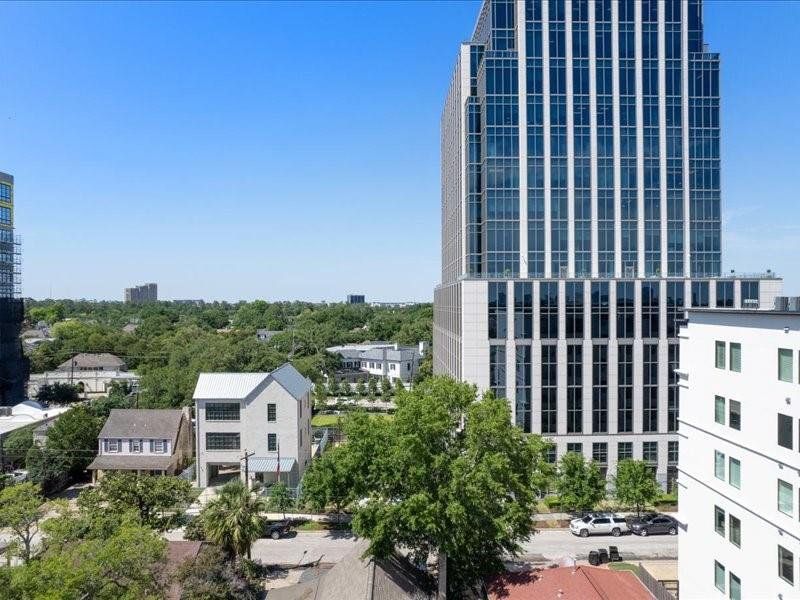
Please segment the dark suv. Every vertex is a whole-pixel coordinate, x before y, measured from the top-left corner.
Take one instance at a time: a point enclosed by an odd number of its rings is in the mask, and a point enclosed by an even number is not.
[[[633,519],[630,524],[631,531],[635,534],[642,536],[654,534],[665,534],[676,535],[678,532],[678,522],[673,518],[666,515],[656,513],[643,514],[641,518]]]
[[[273,540],[277,540],[287,535],[291,529],[289,521],[277,521],[275,522],[268,522],[265,526],[265,535]]]

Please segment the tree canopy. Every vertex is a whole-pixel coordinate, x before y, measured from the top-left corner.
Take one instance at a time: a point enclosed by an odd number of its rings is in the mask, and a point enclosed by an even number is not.
[[[614,480],[616,498],[624,504],[635,507],[638,516],[644,506],[656,500],[662,491],[655,480],[654,474],[650,466],[643,461],[626,459],[619,462]]]
[[[606,482],[597,465],[592,461],[587,462],[582,454],[574,452],[568,452],[560,458],[556,483],[557,492],[562,507],[569,511],[588,511],[594,508],[606,495]]]
[[[305,493],[318,504],[327,497],[331,503],[355,500],[353,530],[370,541],[368,553],[385,558],[399,546],[409,548],[418,559],[440,551],[448,556],[448,594],[456,597],[484,576],[502,569],[501,556],[520,551],[520,543],[533,534],[532,514],[538,494],[547,488],[551,470],[545,459],[546,444],[539,436],[528,436],[512,424],[508,403],[488,394],[478,400],[474,386],[436,376],[416,386],[411,392],[400,392],[394,420],[372,420],[363,413],[354,413],[343,421],[347,443],[325,454],[319,467],[313,465],[304,484]],[[325,492],[315,493],[319,486]]]
[[[29,321],[53,319],[52,341],[41,342],[31,353],[32,373],[51,370],[77,352],[109,352],[119,356],[141,376],[139,405],[143,407],[173,407],[190,404],[198,373],[205,371],[230,371],[249,372],[271,370],[288,360],[303,374],[319,382],[322,372],[330,372],[338,366],[338,358],[324,350],[332,345],[383,339],[405,344],[430,343],[432,335],[432,305],[424,304],[401,308],[386,308],[356,305],[297,302],[204,303],[200,305],[163,302],[148,304],[127,304],[119,302],[29,301],[27,307]],[[267,341],[257,340],[255,333],[259,327],[279,332]],[[124,332],[122,328],[131,321],[139,325],[133,333]]]

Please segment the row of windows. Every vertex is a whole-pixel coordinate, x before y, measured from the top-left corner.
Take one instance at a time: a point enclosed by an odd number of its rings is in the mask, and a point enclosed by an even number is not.
[[[726,364],[726,341],[715,341],[715,367],[718,369],[726,369],[726,365],[728,369],[734,372],[741,372],[741,344],[733,342],[729,343],[729,360]]]
[[[566,281],[565,286],[565,339],[583,338],[586,309],[584,298],[585,281]],[[540,339],[555,339],[559,338],[559,284],[555,281],[539,282]],[[532,339],[534,313],[533,282],[514,282],[514,310],[515,338],[520,339]],[[488,339],[505,339],[507,335],[507,287],[505,282],[490,282],[488,289]],[[659,282],[641,282],[641,338],[659,338],[661,297]],[[616,286],[616,321],[618,338],[633,338],[635,313],[635,281],[617,281]],[[590,282],[591,338],[606,338],[609,334],[609,282]],[[667,337],[677,337],[679,322],[683,317],[686,305],[684,282],[670,280],[667,284],[666,306],[667,316]],[[691,301],[693,307],[708,307],[709,297],[708,282],[691,282]],[[717,306],[733,305],[732,282],[717,282],[718,292],[722,290],[723,294],[717,298]],[[730,369],[737,371],[741,369],[741,346],[732,342]],[[725,368],[725,342],[717,342],[716,359],[718,368]],[[730,286],[730,297],[725,291]]]
[[[724,426],[727,425],[735,430],[741,430],[741,403],[732,399],[728,401],[727,422],[726,421],[726,398],[719,396],[715,396],[715,403],[714,414],[715,422]]]
[[[741,489],[741,464],[740,460],[732,457],[728,457],[728,473],[727,482],[732,486],[738,489]],[[726,455],[720,451],[714,450],[714,473],[716,478],[726,482]]]
[[[240,404],[231,402],[210,402],[206,404],[205,414],[206,416],[206,421],[240,421]],[[267,422],[276,422],[277,418],[277,409],[275,403],[267,403]]]
[[[163,439],[152,439],[148,440],[138,439],[129,439],[129,453],[142,453],[146,441],[149,445],[149,452],[155,454],[162,454],[167,452],[168,446],[168,441]],[[122,439],[104,439],[104,452],[109,453],[118,453],[122,452]]]
[[[726,592],[726,569],[724,565],[718,561],[714,560],[714,583],[716,588],[720,591],[724,593]],[[732,572],[730,572],[728,578],[728,590],[730,600],[741,600],[741,579]]]
[[[659,443],[655,441],[643,441],[641,455],[643,461],[654,467],[658,462],[658,453]],[[591,447],[592,451],[591,459],[601,465],[606,465],[608,461],[608,442],[594,442]],[[617,442],[617,461],[634,459],[634,442]],[[677,465],[679,456],[679,441],[668,441],[667,463],[671,465]],[[569,442],[567,446],[567,451],[583,455],[583,442]],[[554,452],[551,456],[555,459]]]

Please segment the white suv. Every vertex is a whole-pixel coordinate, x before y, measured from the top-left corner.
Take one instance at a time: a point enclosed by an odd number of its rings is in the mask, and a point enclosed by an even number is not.
[[[582,537],[587,537],[590,535],[611,535],[616,537],[624,533],[630,532],[626,519],[618,515],[609,513],[590,513],[584,517],[571,520],[569,528],[572,534]]]

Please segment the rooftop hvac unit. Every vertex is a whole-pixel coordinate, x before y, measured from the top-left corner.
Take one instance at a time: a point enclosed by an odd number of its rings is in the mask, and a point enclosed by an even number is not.
[[[8,406],[0,406],[0,417],[10,417],[12,414],[12,407]]]
[[[800,297],[794,296],[788,298],[788,312],[800,312]]]

